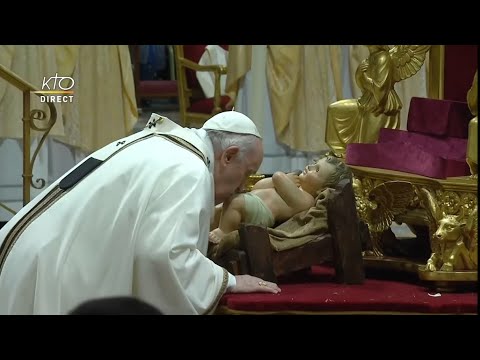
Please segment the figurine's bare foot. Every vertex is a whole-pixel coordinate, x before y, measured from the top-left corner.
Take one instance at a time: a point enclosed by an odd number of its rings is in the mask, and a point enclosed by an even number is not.
[[[216,228],[209,233],[209,242],[216,244],[220,243],[223,238],[224,234],[219,228]]]

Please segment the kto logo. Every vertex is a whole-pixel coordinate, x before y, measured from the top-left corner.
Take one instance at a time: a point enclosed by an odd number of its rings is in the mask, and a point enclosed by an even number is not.
[[[64,77],[58,76],[58,73],[54,74],[56,75],[49,78],[45,77],[43,79],[42,86],[42,90],[38,91],[34,91],[34,93],[44,94],[40,96],[40,100],[43,104],[45,102],[68,103],[73,101],[73,96],[74,92],[72,89],[75,83],[74,79],[70,77]]]

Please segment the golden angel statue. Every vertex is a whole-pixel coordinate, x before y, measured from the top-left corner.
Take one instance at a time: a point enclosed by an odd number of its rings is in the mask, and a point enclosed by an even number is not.
[[[383,251],[381,241],[382,233],[390,227],[396,216],[406,212],[415,195],[414,187],[410,182],[400,181],[388,181],[375,186],[371,190],[364,188],[361,182],[355,178],[353,185],[356,197],[357,209],[360,218],[368,225],[372,249],[368,255],[373,255],[379,257],[383,257]]]
[[[350,143],[376,143],[381,128],[399,129],[400,125],[400,111],[403,105],[394,88],[395,84],[416,74],[424,62],[431,45],[396,45],[391,48],[387,45],[367,45],[369,52],[369,57],[362,62],[357,69],[355,76],[356,82],[362,92],[362,96],[358,99],[341,100],[330,104],[327,110],[326,142],[336,156],[343,157],[346,149],[346,145]]]

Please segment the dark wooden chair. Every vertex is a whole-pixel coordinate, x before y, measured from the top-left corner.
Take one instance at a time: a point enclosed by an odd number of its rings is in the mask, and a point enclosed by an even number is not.
[[[327,207],[329,233],[320,235],[316,240],[292,249],[281,251],[277,251],[273,249],[267,229],[261,226],[242,224],[239,231],[242,250],[234,249],[228,251],[216,262],[234,274],[250,274],[266,280],[276,282],[278,277],[300,270],[308,269],[312,266],[327,262],[331,262],[335,268],[336,280],[341,283],[352,284],[362,284],[365,278],[359,224],[351,180],[343,180],[338,185],[332,197],[328,202]]]

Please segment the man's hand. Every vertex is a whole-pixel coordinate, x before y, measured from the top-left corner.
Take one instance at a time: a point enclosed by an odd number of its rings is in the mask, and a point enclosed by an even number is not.
[[[236,286],[229,290],[228,292],[235,293],[242,293],[263,292],[267,292],[276,294],[281,292],[281,289],[275,283],[264,281],[260,278],[249,275],[235,275],[236,281]]]

